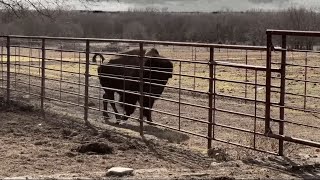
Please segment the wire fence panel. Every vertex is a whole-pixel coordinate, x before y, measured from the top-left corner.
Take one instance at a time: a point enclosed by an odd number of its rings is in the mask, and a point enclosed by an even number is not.
[[[316,117],[317,112],[316,103],[319,98],[309,86],[317,87],[318,81],[315,77],[318,67],[316,63],[311,63],[311,59],[317,59],[316,53],[306,52],[299,52],[304,54],[303,65],[289,58],[301,57],[285,51],[285,43],[282,48],[273,48],[271,38],[268,47],[172,42],[105,39],[75,38],[34,37],[26,36],[6,36],[1,39],[1,51],[0,84],[3,97],[12,100],[26,101],[35,105],[45,111],[53,111],[81,118],[89,125],[93,124],[96,126],[105,124],[130,129],[141,134],[149,134],[174,143],[180,143],[201,148],[211,148],[219,145],[228,144],[262,152],[282,155],[286,147],[285,141],[290,141],[287,136],[291,129],[293,134],[307,138],[311,141],[320,136],[292,128],[287,128],[288,124],[300,127],[318,129],[317,121],[311,122],[288,119],[299,116],[295,111],[301,111],[306,119],[311,115]],[[290,68],[299,68],[304,74],[301,79],[292,76],[296,71]],[[288,96],[302,97],[302,104],[289,104],[293,99]],[[302,82],[301,88],[297,90],[296,82]],[[309,142],[304,144],[317,146]]]

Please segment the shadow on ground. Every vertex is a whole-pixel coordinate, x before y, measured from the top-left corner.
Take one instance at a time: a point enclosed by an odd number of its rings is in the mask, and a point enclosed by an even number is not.
[[[190,137],[184,133],[173,130],[161,128],[154,125],[149,125],[151,124],[144,123],[144,133],[150,135],[152,135],[160,139],[165,140],[166,140],[171,143],[176,143],[178,144],[183,142],[189,140]],[[131,130],[139,133],[140,132],[140,128],[139,124],[136,123],[134,124],[127,122],[122,124],[118,124],[114,122],[108,121],[107,120],[106,124],[112,126],[119,128],[129,129]]]

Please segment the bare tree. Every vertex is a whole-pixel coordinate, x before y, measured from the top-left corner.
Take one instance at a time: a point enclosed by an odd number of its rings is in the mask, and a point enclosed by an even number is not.
[[[62,10],[66,7],[65,5],[67,4],[67,0],[0,0],[0,9],[5,9],[12,13],[16,16],[19,17],[23,17],[27,12],[34,11],[41,15],[45,17],[52,18],[61,10]],[[85,6],[86,6],[86,3],[91,2],[98,2],[101,0],[75,0],[77,1]]]
[[[46,17],[50,18],[54,17],[55,14],[57,9],[61,9],[66,0],[0,0],[0,7],[12,13],[19,18],[24,16],[29,12],[36,11],[38,15],[39,14]]]

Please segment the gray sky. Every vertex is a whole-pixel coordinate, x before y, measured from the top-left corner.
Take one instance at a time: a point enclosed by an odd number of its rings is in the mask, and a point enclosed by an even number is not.
[[[169,11],[195,11],[208,12],[224,10],[243,11],[254,9],[271,10],[275,10],[286,9],[290,7],[303,7],[314,10],[319,11],[320,9],[320,0],[119,0],[119,2],[112,0],[100,0],[96,2],[90,3],[86,3],[86,8],[83,4],[79,3],[75,0],[69,0],[68,3],[75,9],[84,9],[88,8],[91,10],[116,11],[126,11],[129,9],[144,9],[150,7],[161,9],[165,8]]]

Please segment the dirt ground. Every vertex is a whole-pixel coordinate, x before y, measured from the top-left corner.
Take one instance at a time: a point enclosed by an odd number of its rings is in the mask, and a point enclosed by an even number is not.
[[[294,158],[285,158],[273,156],[266,156],[262,158],[248,158],[241,160],[222,160],[216,156],[210,157],[198,151],[192,150],[182,145],[178,145],[150,136],[142,138],[136,133],[122,130],[109,125],[97,127],[96,131],[88,128],[78,119],[51,113],[47,113],[44,121],[42,113],[31,105],[20,105],[9,107],[1,106],[0,113],[0,161],[0,178],[49,178],[53,179],[64,178],[116,178],[114,177],[106,177],[106,169],[116,166],[129,167],[135,170],[133,176],[122,177],[126,179],[157,179],[161,178],[176,179],[219,179],[260,178],[281,179],[320,178],[320,164],[319,157],[302,156]],[[104,145],[104,149],[109,149],[109,151],[99,151],[99,148],[86,149],[88,144],[97,144]]]

